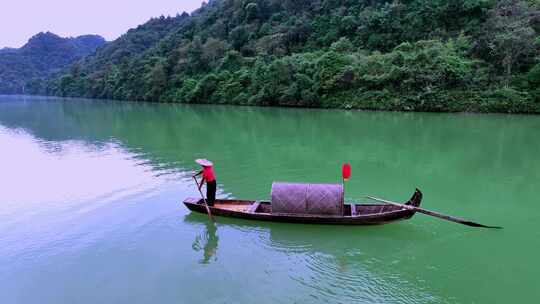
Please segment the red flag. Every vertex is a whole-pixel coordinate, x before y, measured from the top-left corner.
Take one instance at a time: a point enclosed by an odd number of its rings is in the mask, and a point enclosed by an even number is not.
[[[348,163],[344,163],[342,167],[342,172],[343,180],[346,181],[350,178],[351,172],[351,165]]]

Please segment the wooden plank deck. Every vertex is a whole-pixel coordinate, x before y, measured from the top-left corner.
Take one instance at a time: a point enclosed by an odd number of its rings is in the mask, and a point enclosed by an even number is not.
[[[240,204],[215,204],[214,207],[217,208],[229,210],[239,212],[247,212],[249,208],[252,205]]]

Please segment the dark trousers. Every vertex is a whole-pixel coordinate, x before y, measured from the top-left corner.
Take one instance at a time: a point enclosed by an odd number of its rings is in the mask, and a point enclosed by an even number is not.
[[[207,202],[209,206],[213,206],[215,201],[216,191],[216,180],[209,182],[207,182]]]

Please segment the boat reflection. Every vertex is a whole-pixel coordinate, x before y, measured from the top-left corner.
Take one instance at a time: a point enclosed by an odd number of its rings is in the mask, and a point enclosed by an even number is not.
[[[190,213],[184,216],[184,222],[192,225],[203,226],[203,231],[196,238],[193,244],[193,249],[197,251],[206,248],[211,251],[210,255],[214,255],[217,250],[219,237],[217,231],[217,225],[222,225],[241,232],[256,232],[261,236],[260,240],[267,246],[279,251],[300,253],[307,252],[315,252],[329,254],[335,257],[357,253],[377,256],[388,255],[395,252],[393,248],[399,247],[401,255],[411,247],[418,246],[415,241],[430,239],[430,234],[426,231],[417,226],[404,223],[399,223],[388,225],[361,226],[319,225],[277,223],[271,222],[242,220],[224,217],[217,217],[215,222],[210,222],[207,216],[196,213]]]
[[[203,251],[203,256],[199,263],[203,264],[209,264],[212,260],[215,261],[217,260],[216,252],[217,253],[219,238],[217,234],[217,227],[215,223],[209,221],[204,223],[204,227],[202,231],[196,236],[194,241],[192,245],[193,250],[197,251]]]
[[[216,217],[216,223],[211,223],[205,215],[194,213],[184,216],[184,222],[197,227],[203,227],[203,237],[197,236],[193,246],[196,251],[204,251],[202,263],[209,263],[216,254],[218,236],[216,225],[220,227],[222,239],[240,241],[250,252],[257,252],[256,260],[273,261],[271,267],[264,271],[271,273],[286,273],[287,280],[313,297],[334,302],[388,302],[411,303],[421,299],[432,299],[444,304],[445,299],[438,297],[437,293],[422,287],[422,278],[425,274],[414,267],[415,249],[432,238],[425,230],[410,224],[394,224],[385,226],[359,227],[292,224],[248,221],[222,217]],[[224,244],[220,255],[224,257],[220,264],[230,264],[232,257],[240,258],[237,252],[231,253],[230,249],[236,244]],[[249,255],[243,257],[246,264],[255,263]],[[281,265],[282,260],[288,261]]]

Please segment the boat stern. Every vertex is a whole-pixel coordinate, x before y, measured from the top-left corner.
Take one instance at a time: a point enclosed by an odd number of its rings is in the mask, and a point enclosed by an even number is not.
[[[189,197],[185,199],[184,199],[183,203],[188,209],[193,210],[193,207],[199,205],[202,199],[200,198]]]

